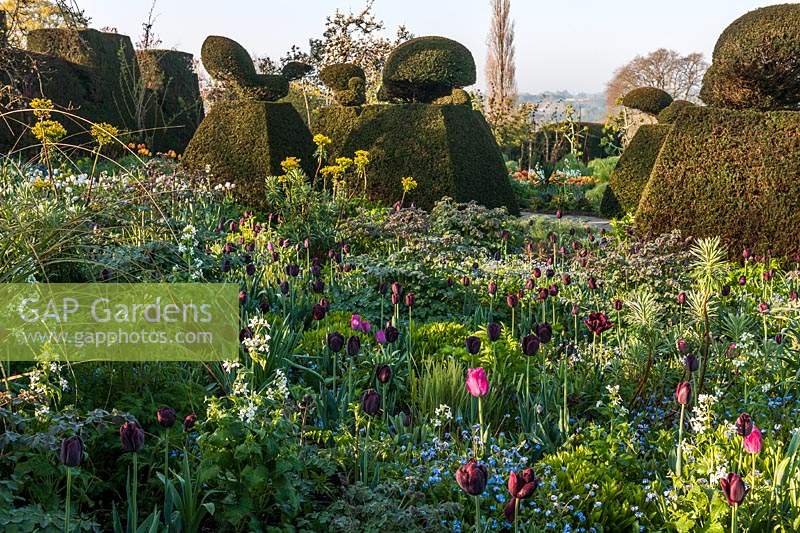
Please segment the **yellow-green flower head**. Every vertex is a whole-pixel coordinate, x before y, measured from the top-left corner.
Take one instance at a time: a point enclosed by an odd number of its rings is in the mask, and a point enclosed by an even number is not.
[[[401,179],[402,189],[406,193],[417,188],[417,181],[412,177],[405,177]]]
[[[281,163],[281,167],[285,173],[287,173],[294,169],[300,168],[300,162],[301,160],[295,157],[288,157],[283,161]]]
[[[330,176],[334,176],[334,177],[338,176],[344,172],[341,166],[337,165],[328,165],[319,170],[321,174],[326,177]]]
[[[98,123],[91,126],[91,134],[99,146],[102,147],[112,142],[118,136],[118,129],[112,125],[107,123]]]
[[[353,164],[353,160],[349,158],[345,157],[336,158],[335,162],[337,166],[341,167],[342,172],[346,172],[350,168],[351,168]]]
[[[49,142],[53,143],[57,142],[66,136],[67,132],[63,125],[56,121],[50,120],[39,120],[31,129],[32,132],[39,141],[43,143]]]
[[[30,108],[32,109],[35,116],[38,120],[45,120],[50,119],[51,113],[54,108],[53,102],[49,99],[43,98],[33,98],[30,103]]]
[[[368,151],[362,150],[357,150],[354,155],[353,159],[354,163],[357,167],[362,168],[366,166],[370,162],[368,156],[369,155]]]
[[[319,147],[323,147],[328,145],[332,142],[330,138],[325,135],[321,134],[315,134],[313,138],[313,142]]]

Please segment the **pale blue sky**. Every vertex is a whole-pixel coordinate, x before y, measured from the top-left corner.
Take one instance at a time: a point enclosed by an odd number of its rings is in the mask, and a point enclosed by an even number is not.
[[[614,69],[637,55],[662,47],[672,48],[684,53],[701,51],[709,57],[719,33],[737,17],[754,8],[781,2],[746,0],[512,0],[512,14],[516,24],[517,77],[520,92],[538,92],[546,90],[601,92]],[[280,56],[294,43],[306,50],[309,37],[321,35],[326,16],[337,10],[357,10],[365,4],[360,0],[158,0],[156,30],[166,46],[198,54],[203,40],[209,34],[225,35],[238,40],[253,54]],[[403,23],[416,35],[441,35],[460,41],[472,51],[478,65],[480,86],[486,53],[486,36],[489,26],[489,0],[375,0],[375,12],[392,29]],[[136,39],[151,2],[147,0],[77,0],[91,18],[93,27],[114,27]]]

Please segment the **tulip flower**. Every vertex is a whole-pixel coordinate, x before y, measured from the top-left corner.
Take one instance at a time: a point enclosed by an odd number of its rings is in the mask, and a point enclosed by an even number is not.
[[[496,282],[492,281],[488,284],[487,290],[488,294],[492,297],[496,295],[498,287],[497,286]]]
[[[748,413],[744,412],[740,414],[735,423],[736,431],[738,435],[744,438],[748,436],[752,432],[754,425],[752,419]]]
[[[492,322],[492,323],[488,324],[487,329],[487,333],[488,339],[492,342],[496,342],[500,338],[501,332],[501,328],[500,324]]]
[[[376,379],[382,384],[387,384],[391,379],[392,375],[392,371],[390,366],[386,365],[380,365],[376,370]]]
[[[552,326],[548,323],[544,322],[537,325],[536,328],[536,334],[541,344],[546,344],[550,342],[552,338]]]
[[[684,362],[687,372],[692,373],[698,370],[699,366],[699,362],[696,356],[692,354],[687,354],[684,359]]]
[[[588,317],[584,319],[584,323],[586,326],[594,335],[599,336],[604,332],[612,328],[613,324],[603,312],[591,312]]]
[[[481,346],[481,341],[478,337],[474,336],[467,337],[465,342],[467,351],[472,355],[476,355],[479,353]]]
[[[530,334],[522,338],[521,344],[523,354],[527,356],[532,356],[536,354],[539,350],[540,344],[538,337],[534,334]]]
[[[513,294],[508,294],[506,297],[506,301],[508,308],[512,308],[516,307],[518,303],[518,299],[517,295],[512,293]]]
[[[678,304],[682,306],[682,305],[686,304],[687,299],[687,295],[686,292],[682,291],[680,292],[679,292],[676,299],[677,299]]]
[[[480,368],[472,368],[468,369],[466,383],[466,387],[469,393],[474,397],[479,398],[484,396],[488,393],[489,385],[487,377],[484,369],[479,367]]]
[[[144,432],[137,422],[126,422],[120,426],[119,430],[121,445],[124,452],[130,452],[133,454],[132,469],[132,475],[129,476],[132,481],[132,488],[130,498],[130,505],[133,510],[133,523],[131,526],[133,531],[137,530],[137,518],[138,476],[138,453],[142,448],[144,444]]]
[[[532,468],[526,468],[519,475],[513,470],[509,475],[507,486],[511,497],[504,509],[504,514],[507,520],[514,522],[515,531],[518,530],[517,518],[519,502],[531,496],[538,485],[539,481],[535,476]]]
[[[678,439],[676,455],[676,472],[679,477],[682,475],[682,443],[686,404],[688,403],[691,396],[691,386],[689,382],[683,381],[677,385],[675,394],[677,402],[681,405],[678,433]]]
[[[195,413],[191,413],[184,418],[183,422],[183,426],[184,432],[189,432],[195,427],[197,420],[197,416]]]
[[[362,411],[368,415],[373,416],[377,415],[380,410],[380,406],[381,398],[379,393],[373,389],[369,389],[362,393],[361,400],[361,405]]]
[[[720,479],[720,486],[723,493],[728,504],[733,507],[731,522],[731,532],[736,533],[738,529],[738,518],[737,514],[739,505],[740,505],[749,491],[744,481],[739,474],[731,472],[727,476]]]
[[[477,462],[474,457],[466,463],[460,466],[455,474],[455,478],[460,488],[467,494],[474,497],[476,510],[475,523],[475,528],[476,532],[481,530],[480,521],[480,503],[479,496],[485,491],[488,480],[488,472],[486,466]]]
[[[739,285],[742,286],[746,285],[747,284],[747,280],[746,276],[742,275],[741,275],[738,280]]]
[[[337,353],[341,351],[344,346],[345,341],[344,337],[341,333],[337,332],[332,332],[327,335],[327,346],[332,352]]]
[[[387,343],[387,339],[385,330],[377,330],[375,334],[375,338],[376,342],[381,345],[385,345]]]
[[[681,405],[686,405],[689,401],[691,397],[691,384],[685,381],[678,384],[675,395],[677,402]]]
[[[399,336],[399,330],[392,326],[388,325],[385,330],[386,342],[390,344],[398,340]]]
[[[676,346],[680,353],[687,353],[688,351],[688,344],[686,340],[682,338],[677,340]]]
[[[167,429],[171,428],[176,422],[176,412],[173,408],[169,407],[160,407],[157,412],[157,420],[159,424],[163,427]]]
[[[412,292],[408,292],[405,296],[405,305],[410,308],[414,308],[413,307],[415,303],[415,294]]]
[[[64,532],[70,531],[70,517],[71,511],[70,507],[71,501],[72,468],[80,465],[83,459],[84,445],[80,436],[75,435],[62,440],[60,449],[59,458],[61,462],[65,465],[67,474],[64,525]]]
[[[347,341],[347,348],[346,346],[347,354],[351,357],[355,357],[360,352],[361,346],[361,342],[358,336],[352,335],[354,336],[349,337]]]
[[[743,438],[743,447],[746,452],[755,455],[761,452],[763,444],[763,438],[761,432],[757,426],[753,425],[752,429],[748,435]]]
[[[540,268],[539,267],[535,267],[532,272],[533,276],[533,277],[537,279],[541,277],[542,273]]]
[[[587,281],[587,287],[591,290],[596,290],[598,286],[597,283],[596,279],[592,276],[590,276]]]
[[[326,315],[326,311],[325,307],[320,304],[315,304],[312,308],[312,318],[316,321],[320,321],[324,319]]]

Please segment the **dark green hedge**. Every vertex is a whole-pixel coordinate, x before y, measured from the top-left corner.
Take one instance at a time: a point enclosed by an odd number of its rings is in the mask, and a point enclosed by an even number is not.
[[[366,100],[366,79],[364,71],[360,66],[350,63],[343,63],[326,66],[320,70],[320,79],[327,87],[333,91],[335,100],[341,105],[346,106],[356,106],[363,105]]]
[[[256,76],[256,71],[252,59],[247,51],[238,42],[223,36],[208,36],[203,43],[201,49],[201,57],[204,67],[213,78],[225,82],[232,82],[237,84],[246,85],[252,84]]]
[[[701,93],[702,100],[710,105],[735,109],[751,108],[761,110],[800,109],[800,8],[800,4],[782,4],[761,8],[750,12],[739,18],[726,28],[719,38],[714,51],[712,67],[707,71]]]
[[[642,192],[649,180],[651,171],[664,142],[672,127],[670,124],[664,125],[644,125],[640,127],[622,154],[609,180],[609,186],[617,200],[623,212],[634,212],[639,204]]]
[[[304,77],[313,71],[313,67],[307,63],[296,61],[291,61],[286,63],[281,70],[281,74],[289,80],[292,81],[298,80]]]
[[[412,103],[369,105],[359,109],[333,106],[321,110],[316,120],[317,127],[315,133],[324,133],[334,141],[329,150],[331,157],[346,156],[351,157],[356,150],[368,150],[370,161],[368,169],[369,196],[391,205],[402,197],[401,178],[411,176],[417,180],[418,188],[407,195],[407,200],[422,208],[430,208],[442,197],[449,196],[463,202],[473,200],[490,207],[506,206],[511,213],[518,213],[518,208],[501,155],[490,129],[481,113],[463,105],[438,105]]]
[[[430,102],[437,98],[450,95],[453,88],[460,88],[474,84],[476,80],[476,67],[471,52],[460,43],[443,37],[430,36],[412,39],[400,45],[390,53],[383,70],[383,93],[387,99],[397,99],[424,102]]]
[[[248,100],[216,103],[201,124],[183,155],[183,165],[191,171],[202,172],[209,164],[216,183],[232,182],[236,184],[234,194],[238,201],[247,207],[264,208],[264,177],[271,175],[283,174],[280,163],[289,156],[299,157],[304,170],[311,175],[314,169],[312,138],[302,119],[291,104]]]
[[[147,123],[154,131],[146,133],[154,150],[165,152],[171,149],[181,153],[187,146],[203,117],[203,104],[199,89],[198,77],[194,71],[192,54],[170,50],[149,50],[136,51],[142,79],[147,91],[145,96]]]
[[[636,217],[641,228],[652,235],[677,229],[693,237],[720,236],[735,254],[746,245],[762,254],[770,247],[775,254],[789,256],[800,253],[800,240],[796,231],[800,226],[800,179],[800,112],[769,112],[741,111],[697,107],[684,110],[665,142],[642,197]]]
[[[672,96],[664,90],[652,87],[643,87],[632,90],[623,96],[622,104],[626,107],[638,110],[652,115],[656,115],[669,106],[673,100]]]
[[[695,106],[695,104],[686,100],[675,100],[668,106],[660,112],[658,113],[657,117],[659,124],[673,124],[684,108]]]

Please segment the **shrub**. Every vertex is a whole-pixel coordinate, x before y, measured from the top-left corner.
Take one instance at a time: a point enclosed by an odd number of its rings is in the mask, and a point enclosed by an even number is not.
[[[643,194],[636,217],[638,225],[649,233],[657,234],[680,228],[683,233],[697,238],[720,235],[730,250],[740,250],[744,244],[763,254],[770,247],[775,255],[791,255],[800,252],[800,243],[792,228],[800,228],[800,212],[797,208],[797,199],[800,195],[800,183],[797,179],[797,170],[800,166],[800,113],[739,111],[697,107],[685,110],[675,124],[662,149]]]
[[[616,198],[623,211],[636,211],[642,192],[648,181],[654,164],[665,139],[671,129],[671,125],[642,125],[623,153],[610,177],[610,190]],[[610,197],[607,201],[611,201]]]
[[[311,136],[302,119],[291,104],[243,100],[217,103],[200,126],[185,152],[182,163],[190,170],[201,172],[209,165],[216,183],[230,182],[235,184],[234,195],[245,206],[258,208],[264,206],[265,196],[264,180],[266,176],[284,174],[279,164],[290,155],[300,158],[303,168],[309,173],[313,173],[313,146]]]
[[[570,145],[564,132],[569,131],[569,124],[565,123],[548,124],[535,134],[531,148],[531,166],[534,167],[538,164],[548,170],[552,168],[570,152]],[[577,122],[574,126],[578,134],[578,148],[582,152],[581,161],[585,164],[594,159],[605,158],[607,154],[601,140],[605,135],[603,123]]]
[[[694,106],[695,104],[686,100],[682,100],[675,100],[668,106],[658,113],[657,117],[659,124],[673,124],[677,118],[685,108]]]
[[[203,65],[212,77],[222,82],[235,97],[265,101],[274,101],[286,96],[289,91],[289,79],[283,75],[277,75],[257,74],[252,59],[246,50],[237,42],[226,37],[218,36],[208,36],[202,45],[201,54]]]
[[[667,92],[657,88],[651,87],[643,87],[632,90],[625,95],[622,100],[622,104],[626,107],[638,110],[655,116],[672,103],[673,99]]]
[[[323,68],[320,72],[320,78],[326,86],[332,90],[335,98],[338,103],[345,106],[356,106],[363,105],[366,100],[366,87],[365,74],[362,68],[352,63],[342,63],[328,66]]]
[[[137,51],[138,63],[144,85],[147,91],[147,124],[154,128],[161,128],[153,133],[151,144],[154,150],[165,151],[172,149],[181,152],[187,146],[203,117],[203,103],[200,95],[198,79],[193,66],[193,56],[187,53],[170,50],[157,50],[149,49]]]
[[[598,211],[600,215],[609,218],[615,218],[621,216],[624,212],[610,184],[605,182],[605,186],[602,192],[602,196],[599,203]]]
[[[476,68],[474,60],[469,50],[458,42],[442,37],[431,36],[412,39],[395,48],[388,57],[383,70],[383,93],[385,97],[424,102],[429,102],[437,98],[450,95],[453,88],[460,88],[474,84],[476,80]]]
[[[701,93],[702,100],[710,105],[737,109],[752,108],[760,110],[800,109],[800,8],[799,4],[782,4],[762,8],[749,12],[735,21],[723,31],[715,47],[712,67],[707,71]]]
[[[407,200],[429,210],[442,197],[448,196],[460,201],[475,200],[489,207],[507,206],[510,212],[517,212],[517,206],[499,149],[483,116],[469,107],[460,105],[398,104],[380,104],[363,107],[360,113],[356,109],[334,106],[321,110],[317,120],[318,130],[334,140],[329,149],[329,157],[350,156],[357,150],[368,150],[370,162],[368,170],[368,191],[371,196],[391,205],[402,197],[401,177],[413,176],[420,186],[408,195]]]

